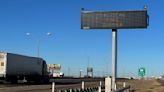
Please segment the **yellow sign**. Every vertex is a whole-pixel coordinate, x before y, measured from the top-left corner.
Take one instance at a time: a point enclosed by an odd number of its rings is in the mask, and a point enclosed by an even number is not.
[[[53,70],[60,70],[61,68],[61,64],[48,64],[48,69]]]
[[[54,64],[54,66],[53,64],[54,68],[61,68],[61,64]]]

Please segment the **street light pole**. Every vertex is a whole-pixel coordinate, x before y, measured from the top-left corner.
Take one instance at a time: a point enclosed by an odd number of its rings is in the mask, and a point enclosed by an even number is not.
[[[40,58],[40,47],[42,38],[40,36],[40,38],[36,40],[38,40],[37,43],[37,57]],[[53,34],[49,32],[45,34],[47,35],[45,36],[51,36]],[[30,33],[26,33],[27,36],[30,36],[32,34]]]
[[[39,59],[40,55],[40,42],[41,40],[39,38],[37,45],[37,56]]]

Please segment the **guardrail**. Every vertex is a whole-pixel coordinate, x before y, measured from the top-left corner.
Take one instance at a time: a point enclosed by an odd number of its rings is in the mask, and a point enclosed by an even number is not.
[[[57,90],[54,92],[97,92],[98,91],[98,87],[87,87],[89,88],[81,89],[83,88],[75,89],[71,89],[61,90]]]
[[[104,92],[105,90],[102,90],[102,91],[98,88],[100,87],[88,87],[83,89],[81,88],[72,89],[58,90],[54,90],[54,92],[102,92],[103,91]],[[126,86],[126,87],[116,90],[116,92],[129,92],[130,90],[130,86]],[[104,87],[102,87],[102,89],[106,88]]]
[[[99,85],[93,85],[90,87],[91,86],[86,86],[84,82],[85,81],[82,81],[81,86],[82,87],[78,86],[77,88],[73,88],[61,89],[56,89],[55,86],[55,82],[52,83],[52,92],[129,92],[130,91],[130,87],[128,84],[127,87],[125,82],[123,82],[123,87],[114,91],[111,90],[111,86],[110,83],[111,85],[111,80],[109,80],[104,84],[106,85],[102,85],[101,80]]]
[[[70,89],[72,88],[64,89],[56,89],[55,86],[55,82],[52,83],[52,92],[101,92],[101,89],[106,87],[104,86],[102,86],[101,80],[99,86],[94,86],[88,87],[90,86],[86,87],[85,86],[84,80],[83,82],[82,80],[81,87],[79,88],[74,88]]]
[[[129,92],[130,90],[130,86],[125,86],[127,87],[124,87],[120,89],[116,90],[116,92]]]

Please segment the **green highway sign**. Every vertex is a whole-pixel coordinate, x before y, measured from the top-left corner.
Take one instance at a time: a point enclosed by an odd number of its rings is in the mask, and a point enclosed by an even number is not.
[[[142,67],[138,69],[138,76],[143,77],[145,76],[146,70],[144,67]]]

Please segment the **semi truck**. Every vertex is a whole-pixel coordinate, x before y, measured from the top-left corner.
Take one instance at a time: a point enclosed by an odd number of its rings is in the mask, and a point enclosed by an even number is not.
[[[43,82],[48,82],[49,80],[49,78],[47,70],[47,65],[45,60],[41,58],[28,56],[22,55],[11,53],[4,52],[0,52],[0,80],[9,81],[7,82],[17,83],[19,79],[20,80],[24,80],[24,79],[28,82],[34,82],[38,83]]]

